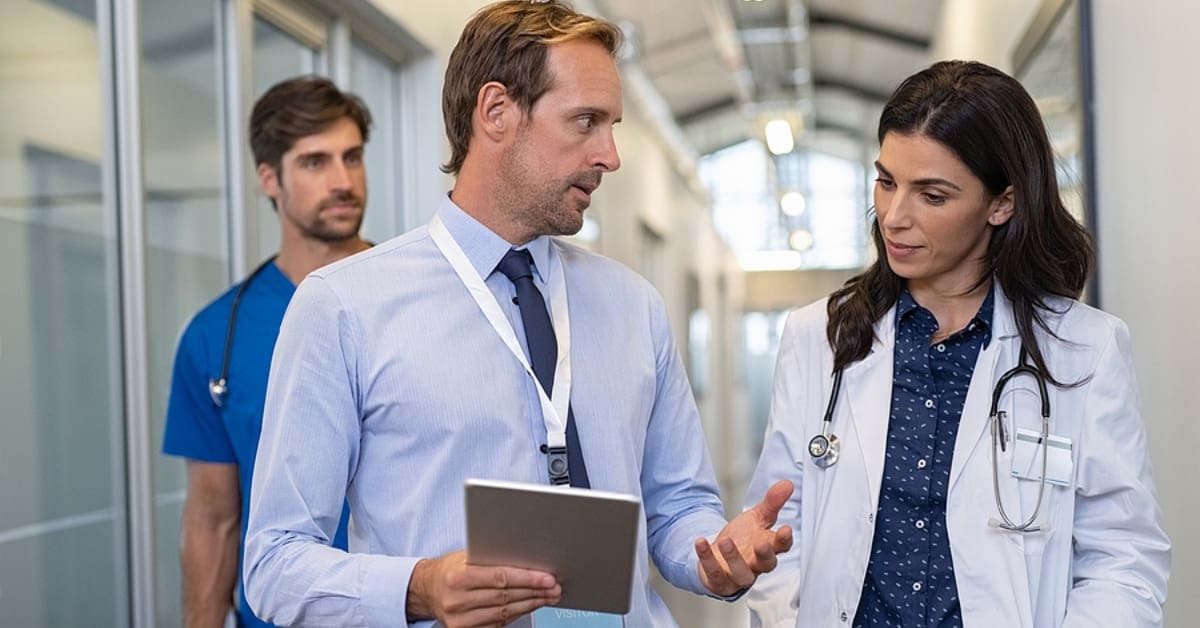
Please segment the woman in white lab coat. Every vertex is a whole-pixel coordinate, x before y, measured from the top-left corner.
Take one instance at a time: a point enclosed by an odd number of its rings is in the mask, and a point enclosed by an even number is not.
[[[1091,240],[1060,201],[1050,144],[1033,100],[1015,80],[986,64],[944,61],[903,81],[881,113],[873,232],[877,261],[828,298],[792,313],[783,334],[764,449],[748,494],[761,495],[776,481],[790,478],[797,488],[778,519],[794,528],[796,545],[773,573],[763,575],[747,597],[756,627],[965,626],[969,628],[1160,627],[1167,583],[1170,545],[1161,524],[1138,404],[1128,330],[1120,320],[1077,301],[1094,262]]]

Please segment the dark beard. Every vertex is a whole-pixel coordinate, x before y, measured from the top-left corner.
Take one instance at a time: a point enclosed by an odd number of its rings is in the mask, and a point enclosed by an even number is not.
[[[357,237],[365,214],[364,209],[364,199],[350,192],[344,192],[324,199],[318,207],[316,216],[311,224],[302,226],[302,231],[310,238],[327,243],[336,243]],[[345,204],[349,202],[360,209],[357,220],[348,228],[326,220],[321,216],[320,212],[335,205]]]

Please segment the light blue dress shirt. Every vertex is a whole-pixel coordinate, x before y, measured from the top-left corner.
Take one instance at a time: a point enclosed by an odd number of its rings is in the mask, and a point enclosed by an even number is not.
[[[465,547],[463,482],[471,477],[547,483],[546,457],[538,448],[547,440],[534,381],[505,346],[423,227],[316,271],[300,284],[284,319],[273,360],[251,500],[244,571],[248,601],[258,614],[285,625],[432,625],[405,617],[406,591],[417,561]],[[628,626],[675,626],[665,605],[648,584],[647,553],[671,584],[702,594],[693,543],[696,537],[716,535],[725,522],[697,411],[660,297],[649,283],[617,262],[544,237],[527,244],[537,269],[549,269],[554,246],[563,265],[570,316],[573,407],[593,489],[630,493],[642,499],[644,514]],[[512,283],[493,270],[510,245],[446,199],[437,213],[506,312],[523,345],[524,338]],[[351,507],[349,554],[329,547],[345,495]],[[546,297],[545,272],[534,278]]]

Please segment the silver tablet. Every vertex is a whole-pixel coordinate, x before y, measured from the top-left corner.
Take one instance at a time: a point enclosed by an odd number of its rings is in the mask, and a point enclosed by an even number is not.
[[[640,512],[640,500],[630,495],[592,490],[498,481],[470,479],[465,483],[468,563],[479,565],[504,565],[543,570],[555,574],[562,587],[562,598],[558,607],[621,614],[629,612]]]

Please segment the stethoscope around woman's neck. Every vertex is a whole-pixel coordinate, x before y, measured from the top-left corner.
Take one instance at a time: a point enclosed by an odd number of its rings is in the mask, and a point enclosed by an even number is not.
[[[993,389],[989,413],[992,447],[991,457],[994,497],[1000,518],[989,518],[988,522],[990,526],[1010,531],[1030,533],[1049,530],[1047,526],[1034,525],[1043,503],[1046,483],[1050,410],[1049,397],[1044,374],[1038,367],[1027,362],[1027,352],[1022,344],[1017,365],[1001,375]],[[1028,519],[1019,523],[1013,521],[1006,512],[1000,492],[997,450],[1006,451],[1007,435],[1004,428],[1005,412],[999,409],[1000,399],[1006,385],[1015,377],[1023,374],[1031,375],[1037,382],[1041,405],[1041,430],[1038,442],[1041,449],[1041,474],[1036,505],[1032,514]],[[823,470],[835,465],[840,457],[840,440],[832,431],[833,418],[841,386],[844,369],[840,368],[834,371],[830,397],[824,414],[821,433],[812,437],[808,444],[808,451],[815,465]]]
[[[815,465],[823,469],[833,466],[840,459],[840,442],[838,438],[832,431],[832,422],[842,381],[843,369],[841,368],[834,371],[834,378],[831,390],[831,395],[826,407],[822,425],[822,432],[811,439],[808,445],[808,449]]]
[[[1047,526],[1034,525],[1042,507],[1046,483],[1049,453],[1048,448],[1050,412],[1049,396],[1044,373],[1036,366],[1028,363],[1026,350],[1022,344],[1020,349],[1018,365],[1002,374],[994,387],[989,413],[992,446],[991,451],[994,498],[1001,519],[989,518],[989,525],[1006,530],[1020,532],[1036,532],[1049,530]],[[997,453],[997,445],[1002,452],[1006,450],[1007,437],[1004,426],[1005,412],[998,409],[1001,395],[1006,384],[1012,379],[1021,374],[1031,375],[1037,383],[1040,401],[1041,427],[1038,442],[1041,449],[1042,460],[1038,494],[1034,511],[1028,519],[1019,524],[1012,521],[1005,510],[1000,492]]]

